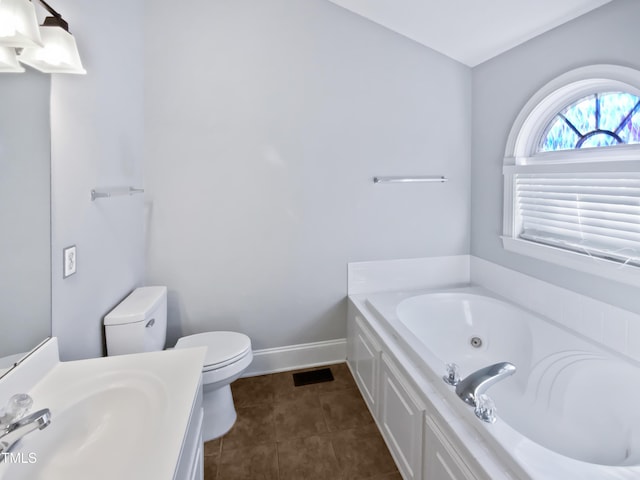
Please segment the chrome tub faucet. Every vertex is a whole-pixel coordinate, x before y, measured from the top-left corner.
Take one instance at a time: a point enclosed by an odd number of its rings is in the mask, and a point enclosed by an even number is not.
[[[466,403],[476,408],[479,396],[485,393],[490,386],[505,378],[514,374],[516,370],[515,366],[509,362],[501,362],[483,368],[476,371],[459,381],[455,390],[456,394]]]
[[[493,423],[496,421],[495,408],[493,401],[485,394],[488,388],[499,381],[514,374],[516,370],[515,366],[509,362],[501,362],[483,368],[476,371],[461,380],[459,378],[458,367],[454,364],[447,364],[447,374],[442,379],[450,385],[455,386],[455,392],[463,401],[474,408],[475,415],[482,420],[489,423]]]

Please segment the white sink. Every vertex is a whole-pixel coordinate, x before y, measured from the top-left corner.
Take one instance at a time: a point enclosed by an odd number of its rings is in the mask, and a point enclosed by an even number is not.
[[[173,479],[174,471],[179,457],[195,396],[198,391],[203,361],[203,349],[189,349],[184,356],[180,350],[59,363],[53,368],[28,392],[34,400],[33,411],[48,407],[51,411],[51,424],[42,430],[30,433],[14,448],[14,453],[21,452],[23,458],[13,463],[0,464],[0,478],[8,480],[69,480],[90,478],[95,479]],[[28,463],[30,453],[36,462]]]

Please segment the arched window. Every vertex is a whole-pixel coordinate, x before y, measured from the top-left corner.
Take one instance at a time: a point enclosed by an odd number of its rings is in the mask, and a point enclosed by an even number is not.
[[[640,143],[640,97],[626,92],[599,92],[580,99],[565,108],[554,117],[545,130],[538,149],[539,152],[595,147],[611,146],[625,144],[635,144]]]
[[[530,100],[517,118],[508,141],[503,169],[505,184],[503,243],[505,249],[640,286],[640,72],[624,67],[601,65],[574,70],[551,82]]]

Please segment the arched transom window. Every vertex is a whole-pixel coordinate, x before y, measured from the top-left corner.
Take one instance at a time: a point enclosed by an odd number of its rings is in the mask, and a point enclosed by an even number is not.
[[[503,171],[505,179],[505,208],[503,245],[508,250],[623,281],[640,285],[640,72],[623,67],[595,66],[572,71],[550,83],[531,99],[514,124],[507,147]]]
[[[640,143],[640,97],[626,92],[596,93],[580,99],[565,108],[554,117],[545,130],[539,145],[539,152],[595,147],[611,146],[623,144],[635,144]]]

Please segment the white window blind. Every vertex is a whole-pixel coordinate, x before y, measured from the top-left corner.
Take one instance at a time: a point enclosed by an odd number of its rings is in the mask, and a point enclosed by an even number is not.
[[[503,169],[504,180],[502,244],[505,250],[568,268],[640,287],[640,70],[620,66],[603,64],[581,67],[567,72],[552,80],[535,93],[518,114],[510,131],[505,150]]]
[[[515,191],[519,222],[519,238],[618,262],[640,266],[640,173],[630,172],[608,173],[541,173],[529,174],[519,173],[515,175],[516,186]]]

